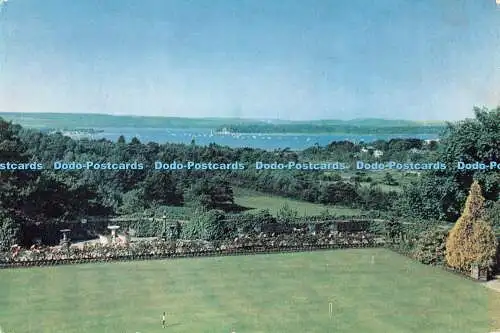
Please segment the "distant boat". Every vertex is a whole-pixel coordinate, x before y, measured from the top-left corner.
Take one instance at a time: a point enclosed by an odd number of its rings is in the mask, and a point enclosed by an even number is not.
[[[227,128],[223,128],[222,130],[216,132],[215,134],[218,135],[225,135],[223,136],[229,135],[233,135],[238,134],[232,132],[228,129]]]

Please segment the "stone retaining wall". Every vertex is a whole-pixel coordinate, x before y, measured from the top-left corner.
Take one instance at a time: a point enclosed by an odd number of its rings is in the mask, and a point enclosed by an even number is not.
[[[325,244],[319,245],[297,246],[257,247],[253,247],[230,249],[223,249],[200,251],[174,252],[174,251],[156,254],[129,255],[121,256],[111,256],[92,258],[72,258],[48,260],[18,261],[0,261],[0,268],[10,268],[33,267],[50,266],[70,264],[78,264],[102,262],[128,261],[143,260],[151,260],[202,257],[227,256],[276,253],[297,252],[304,252],[324,250],[359,248],[373,248],[382,247],[383,244],[373,242],[371,243],[347,244]]]

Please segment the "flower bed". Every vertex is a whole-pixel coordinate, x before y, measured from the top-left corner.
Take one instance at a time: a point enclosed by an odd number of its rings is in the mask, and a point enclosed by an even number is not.
[[[327,249],[368,247],[376,247],[384,245],[369,233],[346,233],[334,232],[314,235],[301,233],[274,235],[276,234],[242,235],[230,241],[224,241],[218,244],[205,241],[191,240],[163,241],[165,240],[141,241],[128,244],[98,244],[90,245],[86,244],[82,247],[71,247],[67,248],[55,247],[43,247],[27,249],[14,248],[11,252],[0,253],[0,267],[6,268],[11,267],[43,266],[50,265],[104,261],[158,259],[180,257],[250,254],[254,253],[304,251]]]

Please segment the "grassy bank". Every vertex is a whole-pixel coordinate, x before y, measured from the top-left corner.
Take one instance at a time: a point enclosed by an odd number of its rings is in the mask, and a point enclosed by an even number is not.
[[[327,209],[331,215],[332,214],[345,216],[349,215],[353,216],[357,216],[361,214],[361,210],[344,207],[323,205],[276,196],[270,195],[264,193],[243,189],[235,189],[235,203],[250,210],[268,209],[274,215],[286,204],[297,211],[300,216],[306,216],[319,215]]]

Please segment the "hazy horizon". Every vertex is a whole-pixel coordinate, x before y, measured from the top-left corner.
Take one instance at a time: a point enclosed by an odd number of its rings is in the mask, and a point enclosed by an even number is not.
[[[274,118],[271,117],[267,118],[238,117],[230,116],[179,116],[157,115],[145,115],[123,114],[115,114],[96,112],[92,113],[80,112],[35,112],[25,111],[21,112],[11,111],[0,111],[0,117],[4,114],[40,115],[45,114],[55,114],[88,115],[101,116],[124,117],[150,117],[171,118],[190,119],[194,120],[201,119],[238,119],[252,121],[275,121],[298,122],[304,122],[311,121],[315,122],[320,121],[344,121],[346,122],[360,120],[376,120],[399,121],[406,121],[438,123],[444,123],[451,120],[442,119],[430,120],[415,120],[403,118],[386,118],[368,117],[346,118],[342,119],[336,118],[322,118],[302,120],[290,120]]]
[[[448,0],[437,3],[431,0],[417,2],[404,0],[364,1],[305,1],[270,2],[262,0],[214,0],[209,4],[201,0],[189,1],[158,0],[107,2],[93,0],[69,2],[61,0],[11,0],[3,4],[0,15],[0,112],[51,113],[73,113],[194,118],[230,118],[276,120],[350,120],[372,118],[398,120],[433,121],[457,120],[472,117],[474,106],[497,107],[500,103],[500,9],[494,1]]]

